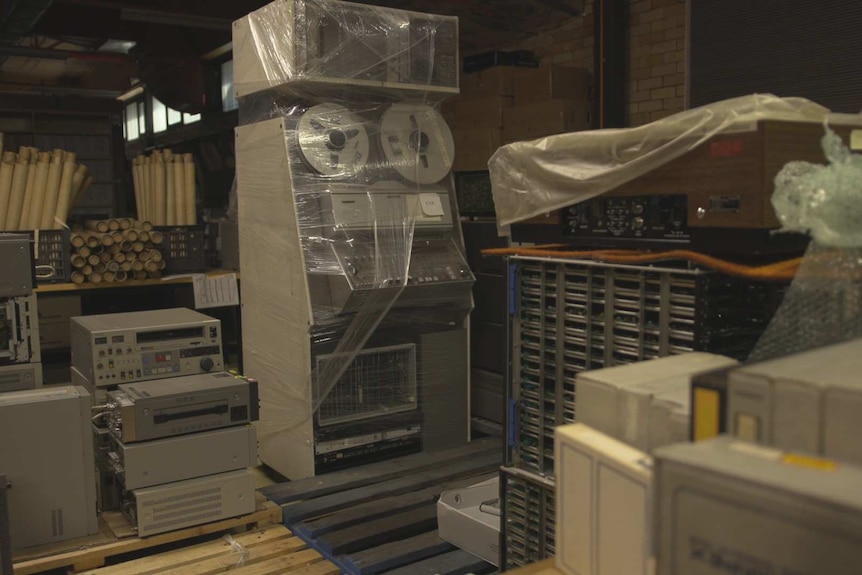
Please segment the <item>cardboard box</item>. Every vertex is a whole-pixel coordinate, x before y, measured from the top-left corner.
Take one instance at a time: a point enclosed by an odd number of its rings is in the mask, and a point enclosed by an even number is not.
[[[579,421],[635,448],[647,452],[676,441],[685,441],[689,435],[689,389],[692,376],[717,369],[737,365],[737,360],[700,351],[630,364],[584,372],[578,375],[576,380]]]
[[[525,68],[516,70],[514,77],[514,94],[517,105],[533,103],[556,99],[590,100],[591,78],[587,70],[568,66],[556,65],[544,65],[536,69]]]
[[[513,98],[506,96],[495,96],[486,98],[469,100],[460,99],[455,102],[455,119],[457,126],[461,129],[477,128],[492,129],[500,129],[503,125],[503,111],[513,106]]]
[[[856,574],[862,555],[862,470],[856,466],[782,451],[745,442],[725,436],[705,441],[678,444],[657,450],[654,456],[655,544],[658,575],[714,575],[730,573],[785,574]]]
[[[499,488],[499,476],[465,488],[442,492],[437,504],[438,522],[438,532],[441,539],[473,554],[487,562],[497,566],[499,561],[500,513]]]
[[[453,129],[453,137],[455,144],[455,156],[452,171],[483,171],[488,169],[488,162],[491,157],[501,145],[502,130],[498,129],[474,128],[470,129]]]
[[[478,72],[462,74],[460,80],[460,94],[463,99],[473,99],[497,96],[514,96],[514,75],[522,68],[511,66],[495,66]]]
[[[531,140],[557,134],[589,129],[590,125],[589,121],[591,108],[589,102],[585,100],[552,100],[544,102],[516,106],[508,108],[503,111],[503,143],[510,143],[516,141]]]
[[[559,426],[555,432],[556,522],[556,567],[568,575],[649,575],[652,566],[651,527],[652,460],[648,455],[583,424]]]
[[[81,305],[81,298],[77,295],[52,296],[39,297],[38,307],[40,346],[42,350],[71,348],[71,317],[82,316]]]
[[[862,370],[862,338],[851,341],[745,366],[731,371],[727,377],[727,430],[738,438],[786,449],[797,450],[862,464],[862,417],[862,383],[858,375]]]

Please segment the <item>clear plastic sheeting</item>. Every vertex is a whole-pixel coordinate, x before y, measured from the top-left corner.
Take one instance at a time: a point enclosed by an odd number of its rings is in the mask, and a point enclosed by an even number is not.
[[[751,360],[765,360],[862,337],[862,156],[852,153],[832,130],[826,126],[822,144],[829,165],[818,165],[805,162],[790,162],[776,177],[776,188],[772,198],[773,206],[782,225],[782,231],[810,232],[812,241],[781,306],[751,356]]]
[[[425,14],[330,0],[278,0],[250,14],[234,24],[234,77],[237,96],[241,97],[272,88],[306,96],[320,90],[331,93],[332,89],[353,89],[414,90],[423,93],[427,99],[459,93],[458,18]]]
[[[259,380],[261,392],[260,459],[293,480],[342,466],[354,455],[366,461],[378,455],[377,447],[403,451],[421,440],[422,450],[466,442],[468,415],[467,317],[472,307],[471,289],[474,278],[466,263],[450,172],[454,151],[451,134],[436,106],[443,54],[452,54],[450,47],[440,45],[440,27],[452,19],[338,2],[278,0],[238,22],[234,30],[235,66],[241,125],[237,130],[238,210],[243,282],[243,324],[245,371]],[[410,47],[409,83],[399,75],[380,77]]]
[[[760,94],[736,98],[685,111],[643,126],[624,129],[609,129],[563,134],[525,142],[517,142],[501,147],[489,161],[493,193],[499,225],[503,228],[514,223],[572,205],[612,190],[679,157],[718,134],[754,130],[756,122],[763,120],[822,122],[832,117],[828,109],[803,98],[784,98]]]

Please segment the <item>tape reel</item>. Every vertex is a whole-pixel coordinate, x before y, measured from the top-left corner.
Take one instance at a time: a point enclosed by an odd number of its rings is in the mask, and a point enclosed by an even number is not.
[[[438,182],[448,174],[453,164],[454,152],[454,143],[452,135],[442,115],[430,106],[422,104],[395,103],[383,115],[380,122],[380,143],[389,166],[396,170],[405,179],[418,184],[430,184]]]
[[[364,168],[369,159],[370,143],[365,121],[341,105],[326,103],[313,106],[306,111],[299,120],[296,130],[299,149],[304,159],[314,170],[322,175],[348,179]]]

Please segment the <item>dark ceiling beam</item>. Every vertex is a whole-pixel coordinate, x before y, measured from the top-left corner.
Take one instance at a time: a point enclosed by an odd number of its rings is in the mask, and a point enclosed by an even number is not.
[[[62,85],[46,84],[28,84],[4,82],[0,81],[0,93],[7,94],[34,95],[79,96],[89,98],[97,98],[114,99],[122,93],[122,90],[109,90],[94,88],[81,88]]]
[[[59,50],[26,46],[8,45],[0,45],[0,56],[14,56],[39,59],[74,60],[84,60],[93,62],[114,63],[135,62],[135,57],[127,54],[112,52],[77,51],[65,50]]]
[[[0,22],[0,42],[16,42],[29,33],[38,21],[51,5],[54,0],[19,0],[12,3],[7,12]]]
[[[180,27],[185,28],[194,28],[225,31],[230,31],[232,24],[231,20],[206,16],[201,16],[193,14],[146,9],[141,8],[123,7],[121,11],[121,20]]]

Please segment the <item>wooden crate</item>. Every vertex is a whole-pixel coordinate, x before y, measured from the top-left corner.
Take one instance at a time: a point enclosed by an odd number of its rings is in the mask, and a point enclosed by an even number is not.
[[[143,538],[133,536],[113,514],[107,517],[111,520],[110,525],[103,516],[101,523],[101,532],[97,535],[23,550],[15,554],[14,575],[27,575],[65,568],[75,572],[103,567],[109,559],[191,539],[236,530],[245,530],[281,523],[282,516],[280,507],[258,496],[258,505],[254,513],[234,518]]]

